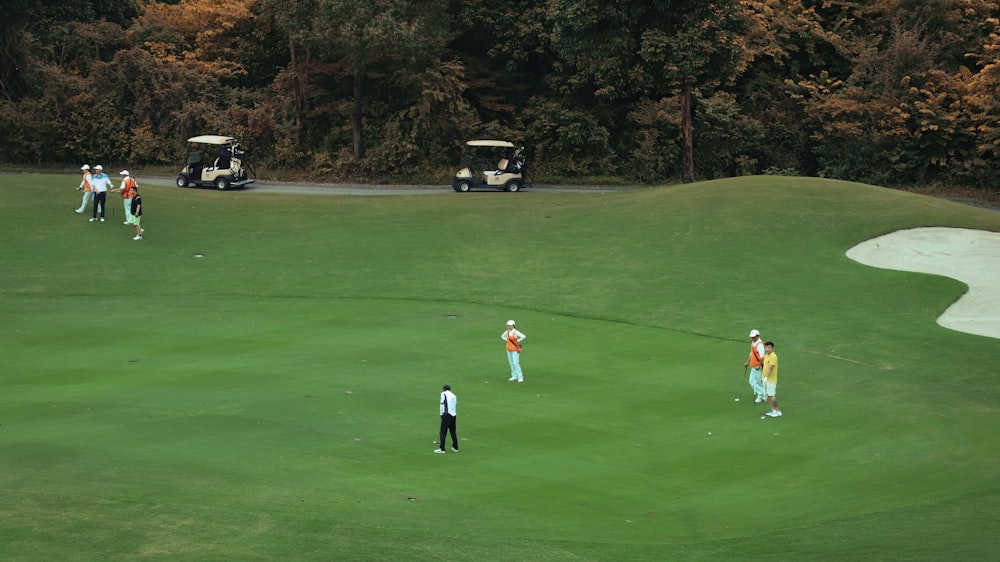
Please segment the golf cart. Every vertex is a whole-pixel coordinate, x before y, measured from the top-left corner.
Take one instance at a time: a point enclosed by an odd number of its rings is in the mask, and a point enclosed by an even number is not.
[[[247,170],[249,166],[245,161],[245,152],[239,146],[235,138],[217,135],[203,135],[187,139],[189,143],[201,145],[210,145],[214,154],[208,157],[205,150],[194,149],[188,153],[187,163],[175,180],[178,187],[199,186],[205,187],[212,186],[220,190],[225,190],[231,187],[241,187],[254,182],[256,180],[248,178]]]
[[[486,140],[470,140],[465,144],[475,148],[484,147],[493,148],[492,153],[496,154],[500,148],[504,149],[504,155],[493,170],[493,163],[497,160],[469,159],[462,169],[458,171],[453,181],[453,189],[457,192],[468,192],[475,188],[480,189],[492,189],[510,192],[518,192],[527,185],[527,167],[523,152],[523,146],[514,150],[514,144],[508,141]]]

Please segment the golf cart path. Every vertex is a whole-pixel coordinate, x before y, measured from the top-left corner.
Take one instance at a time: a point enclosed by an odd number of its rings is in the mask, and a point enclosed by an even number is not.
[[[251,193],[277,193],[315,195],[364,195],[368,196],[389,195],[422,195],[455,193],[450,185],[400,185],[378,184],[340,184],[258,181],[233,191]],[[603,186],[578,186],[536,185],[524,189],[528,192],[605,192],[624,191],[635,188]],[[174,186],[175,178],[161,177],[143,177],[142,182],[148,185],[165,186]],[[498,193],[494,190],[472,191],[472,193]]]
[[[969,290],[936,320],[939,325],[957,331],[1000,339],[1000,233],[960,228],[928,227],[902,230],[865,241],[847,251],[848,258],[866,265],[887,269],[941,275],[961,281],[969,286]]]

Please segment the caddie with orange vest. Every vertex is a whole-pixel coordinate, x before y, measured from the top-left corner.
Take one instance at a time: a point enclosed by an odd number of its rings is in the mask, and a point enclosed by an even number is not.
[[[511,371],[511,376],[509,381],[523,382],[523,374],[519,362],[519,355],[522,349],[522,342],[527,337],[516,329],[514,320],[508,320],[506,330],[501,334],[501,338],[506,342],[506,348],[508,360]]]
[[[137,190],[137,183],[130,175],[129,170],[122,170],[120,173],[122,180],[118,188],[111,189],[110,192],[121,192],[121,196],[123,200],[125,218],[124,225],[133,225],[133,218],[131,213],[132,199]]]
[[[76,211],[76,213],[81,214],[85,212],[88,203],[92,200],[93,194],[92,190],[90,166],[85,163],[81,168],[83,173],[83,177],[79,187],[78,186],[77,191],[84,190],[81,205]]]
[[[762,379],[762,369],[765,353],[764,344],[760,338],[760,334],[758,330],[754,329],[748,334],[751,341],[750,348],[750,352],[747,360],[743,366],[750,366],[750,372],[748,381],[755,394],[755,403],[759,403],[764,402],[766,398],[764,385]]]

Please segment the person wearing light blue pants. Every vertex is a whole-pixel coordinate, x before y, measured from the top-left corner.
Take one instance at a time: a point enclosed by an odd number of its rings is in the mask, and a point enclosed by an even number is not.
[[[755,403],[760,403],[765,401],[766,397],[764,385],[762,381],[762,369],[765,352],[764,345],[762,341],[758,330],[752,329],[749,335],[751,342],[750,353],[745,364],[745,368],[749,366],[750,370],[748,381],[754,392],[755,396]]]
[[[523,374],[519,362],[519,356],[522,349],[522,343],[526,336],[517,330],[513,320],[509,320],[505,331],[501,334],[501,338],[506,342],[506,350],[511,373],[510,381],[523,382]]]
[[[83,191],[81,206],[74,212],[81,214],[85,212],[87,205],[93,200],[92,183],[91,185],[92,176],[89,165],[85,164],[81,167],[83,175],[82,181],[76,191]]]

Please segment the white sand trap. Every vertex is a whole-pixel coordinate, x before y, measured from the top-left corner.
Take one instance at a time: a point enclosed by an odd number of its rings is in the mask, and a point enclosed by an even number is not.
[[[1000,338],[1000,233],[956,228],[930,227],[902,230],[866,241],[848,250],[847,256],[860,263],[886,269],[934,274],[949,277],[963,282],[969,286],[969,291],[945,311],[936,321],[942,326],[957,331],[996,338]]]

